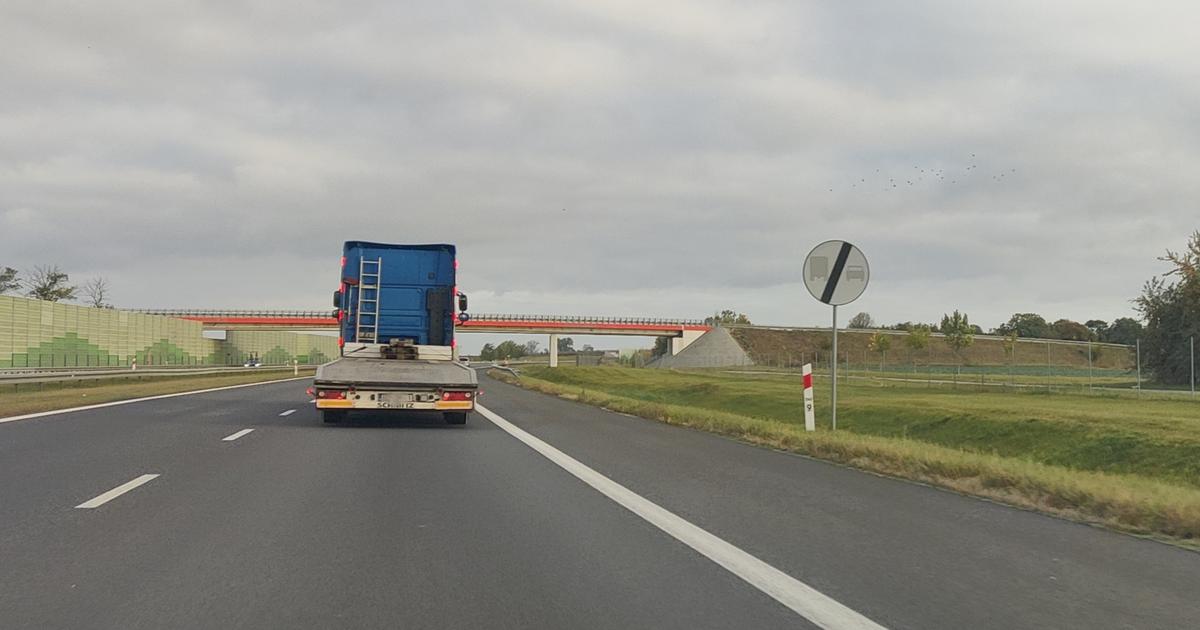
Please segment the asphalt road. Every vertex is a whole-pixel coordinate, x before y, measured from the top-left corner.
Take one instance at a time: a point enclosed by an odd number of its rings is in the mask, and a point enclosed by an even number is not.
[[[739,578],[738,568],[603,494],[594,484],[616,482],[639,500],[756,562],[760,561],[820,597],[887,628],[1184,628],[1200,620],[1200,554],[732,441],[534,394],[483,378],[486,408],[600,475],[590,484],[478,413],[462,428],[423,418],[393,424],[367,418],[347,426],[325,427],[306,397],[302,380],[0,423],[0,628],[815,628],[761,581]],[[109,492],[137,479],[141,484],[115,497]]]

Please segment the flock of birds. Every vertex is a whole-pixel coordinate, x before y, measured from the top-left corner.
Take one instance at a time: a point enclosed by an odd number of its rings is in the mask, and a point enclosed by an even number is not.
[[[927,182],[954,185],[976,179],[980,169],[976,162],[976,155],[972,152],[969,166],[953,171],[935,167],[923,168],[917,164],[913,166],[913,172],[893,177],[883,173],[878,167],[871,178],[861,176],[848,187],[852,190],[866,190],[874,188],[882,184],[881,190],[888,191],[921,185]],[[1003,182],[1004,178],[1017,173],[1014,167],[991,174],[991,179],[996,182]],[[829,191],[834,192],[835,188],[830,186]]]

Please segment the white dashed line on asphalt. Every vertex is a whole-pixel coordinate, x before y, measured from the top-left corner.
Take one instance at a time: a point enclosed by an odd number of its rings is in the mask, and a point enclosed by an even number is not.
[[[75,506],[78,509],[89,509],[96,508],[140,486],[158,477],[158,474],[144,474],[132,480],[79,505]]]
[[[293,409],[289,409],[279,414],[279,416],[284,417],[288,416],[292,414],[297,410]]]
[[[254,429],[244,429],[225,437],[221,441],[233,441],[238,439],[254,431]]]

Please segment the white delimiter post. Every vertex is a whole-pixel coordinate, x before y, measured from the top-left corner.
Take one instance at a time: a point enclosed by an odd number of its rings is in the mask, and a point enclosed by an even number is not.
[[[549,367],[554,368],[558,366],[558,334],[549,334]]]
[[[812,368],[812,364],[803,364],[802,369],[804,410],[805,412],[805,426],[807,432],[815,431],[814,401]]]
[[[837,426],[837,366],[838,360],[837,341],[838,337],[837,316],[837,305],[832,305],[832,349],[831,374],[831,426],[832,430],[836,430]]]

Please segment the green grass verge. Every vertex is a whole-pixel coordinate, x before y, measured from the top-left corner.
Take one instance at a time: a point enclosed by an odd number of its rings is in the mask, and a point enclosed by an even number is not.
[[[29,385],[24,385],[17,388],[7,385],[0,389],[0,418],[136,398],[249,383],[262,382],[294,378],[292,370],[268,370],[224,375],[180,376],[158,376],[139,379],[107,379],[64,384]],[[300,376],[311,376],[315,370],[302,370]]]
[[[805,432],[798,418],[800,399],[795,382],[774,384],[762,378],[613,368],[530,369],[519,380],[498,372],[496,377],[528,388],[635,415],[731,436],[748,442],[801,453],[892,476],[916,480],[1015,505],[1192,546],[1200,546],[1200,426],[1196,404],[1176,401],[1132,401],[1062,395],[920,392],[905,388],[839,386],[839,431]]]

